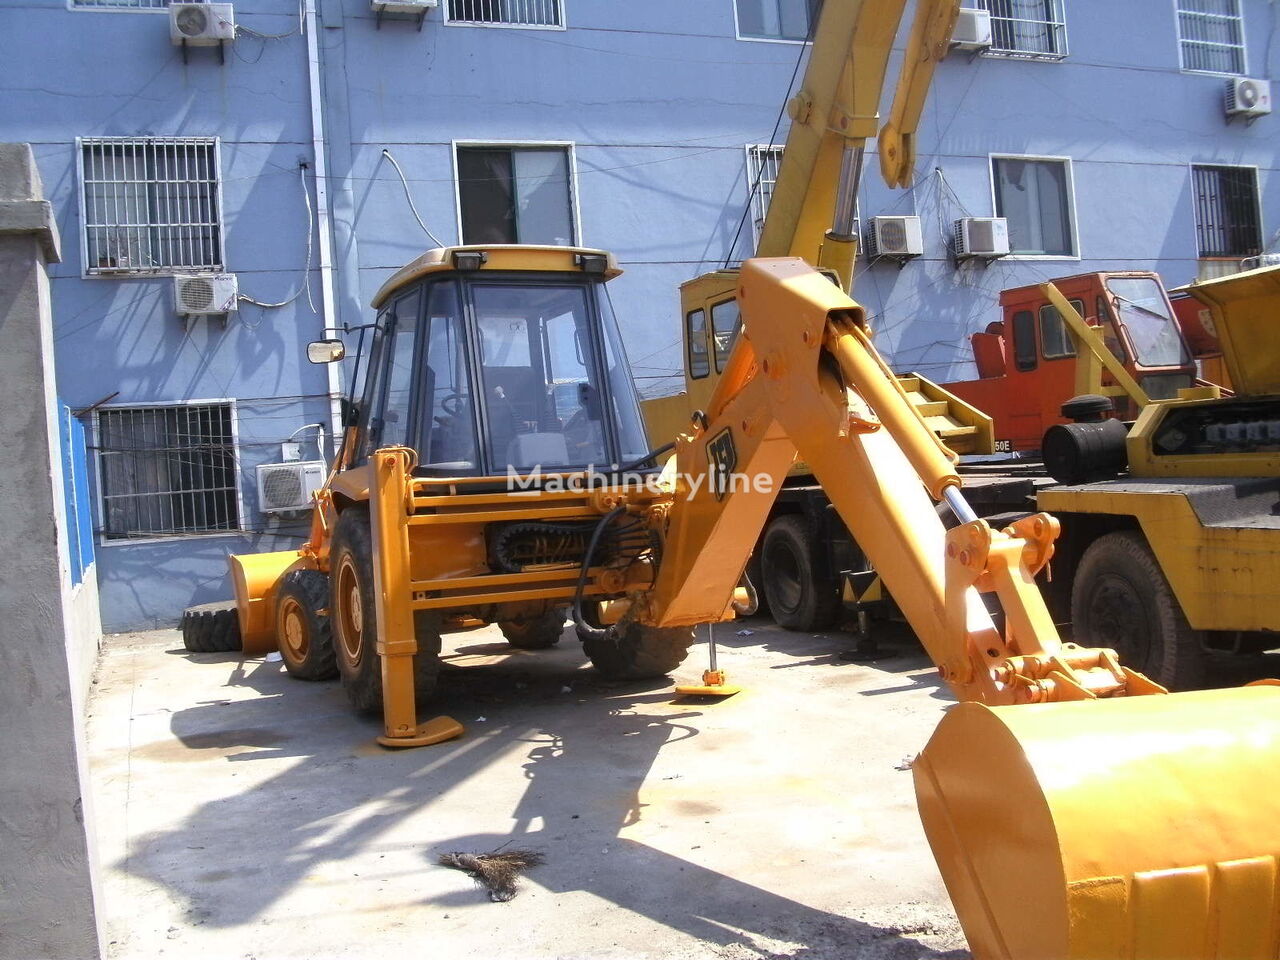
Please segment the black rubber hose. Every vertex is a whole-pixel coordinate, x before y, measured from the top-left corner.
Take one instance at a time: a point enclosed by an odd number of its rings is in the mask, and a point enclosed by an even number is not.
[[[572,611],[577,636],[582,640],[603,638],[606,634],[606,629],[594,627],[586,623],[582,611],[582,600],[590,565],[602,534],[609,523],[617,516],[625,511],[625,506],[618,506],[606,514],[596,526],[588,543],[576,585]]]

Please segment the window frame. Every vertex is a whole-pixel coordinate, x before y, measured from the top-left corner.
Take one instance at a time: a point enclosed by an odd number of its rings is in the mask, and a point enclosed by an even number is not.
[[[1239,22],[1240,32],[1241,69],[1240,73],[1206,70],[1188,67],[1186,65],[1184,42],[1197,43],[1202,41],[1187,40],[1183,37],[1181,16],[1184,12],[1180,7],[1181,0],[1171,0],[1174,14],[1174,34],[1177,47],[1180,72],[1195,75],[1222,77],[1248,77],[1248,46],[1247,27],[1242,0],[1234,0],[1237,11],[1236,18]],[[1195,16],[1199,11],[1184,11]]]
[[[575,141],[509,140],[487,140],[453,139],[451,143],[451,154],[456,236],[460,245],[464,243],[461,192],[458,155],[459,148],[520,149],[524,148],[543,149],[563,149],[567,152],[570,221],[573,235],[567,247],[587,247],[582,235],[576,155],[576,145]]]
[[[566,13],[566,5],[565,0],[553,0],[557,7],[559,24],[534,24],[462,20],[450,19],[450,0],[440,0],[442,21],[445,26],[508,29],[546,30],[561,31],[567,30]]]
[[[1065,319],[1053,303],[1043,303],[1037,312],[1037,335],[1039,339],[1039,358],[1046,362],[1078,358],[1074,339]],[[1052,311],[1056,316],[1063,333],[1064,339],[1069,348],[1069,352],[1049,354],[1045,332],[1046,311]],[[1072,298],[1067,301],[1075,309],[1082,319],[1086,317],[1084,302],[1079,298]]]
[[[710,326],[710,316],[704,306],[699,306],[685,312],[684,319],[684,336],[687,374],[690,380],[701,380],[710,376],[712,365],[712,355],[713,347],[711,343]],[[705,369],[700,373],[695,373],[694,360],[694,340],[692,320],[694,314],[702,314],[702,338],[704,345],[703,359],[705,364]]]
[[[729,0],[732,6],[734,25],[735,39],[744,42],[778,43],[789,44],[806,44],[811,42],[810,38],[814,34],[815,24],[811,21],[809,25],[809,37],[802,39],[791,39],[780,37],[764,37],[743,35],[740,24],[738,9],[738,0]]]
[[[758,247],[762,226],[767,216],[769,204],[763,203],[763,192],[751,190],[759,175],[762,185],[765,181],[762,172],[764,165],[756,160],[760,156],[776,154],[777,158],[775,173],[781,173],[785,144],[755,143],[745,145],[747,181],[746,185],[751,206],[753,236],[754,240],[752,250]],[[770,181],[769,197],[770,203],[777,186],[777,176]]]
[[[236,398],[219,398],[166,401],[106,403],[95,408],[91,423],[94,486],[93,495],[95,527],[94,532],[94,546],[113,547],[175,542],[179,540],[206,539],[243,535],[247,530],[243,486],[243,467],[239,427],[239,412]],[[104,487],[101,454],[102,439],[99,412],[105,410],[149,409],[223,405],[229,407],[232,451],[235,459],[234,476],[237,519],[236,526],[230,529],[152,536],[108,538],[106,532]]]
[[[74,11],[87,11],[94,12],[167,14],[171,0],[166,0],[162,6],[154,7],[137,7],[121,5],[100,5],[93,3],[78,3],[74,0],[66,0],[66,9]]]
[[[1066,172],[1067,207],[1070,221],[1071,254],[1036,254],[1011,252],[1002,259],[1016,261],[1080,261],[1082,257],[1079,236],[1079,223],[1074,182],[1074,169],[1072,157],[1063,156],[1033,155],[998,153],[988,153],[988,163],[992,216],[999,217],[997,201],[997,181],[995,161],[1004,159],[1037,162],[1052,162],[1064,164]]]
[[[1258,251],[1264,250],[1267,242],[1267,233],[1263,217],[1264,212],[1261,200],[1262,187],[1260,177],[1260,168],[1253,164],[1242,164],[1207,161],[1190,161],[1187,166],[1190,183],[1190,193],[1192,208],[1191,237],[1197,261],[1237,261],[1254,254],[1220,256],[1202,254],[1200,247],[1200,227],[1196,196],[1196,168],[1222,168],[1251,170],[1253,175],[1254,208],[1258,233]]]
[[[971,0],[974,8],[986,10],[991,16],[993,23],[993,45],[981,51],[983,56],[1001,59],[1010,59],[1033,60],[1048,62],[1059,62],[1070,57],[1069,38],[1065,0],[1043,0],[1043,2],[1055,4],[1056,12],[1060,19],[1052,21],[1036,21],[1059,28],[1059,38],[1061,42],[1061,52],[1051,53],[1028,51],[994,46],[994,21],[998,19],[1002,20],[1019,19],[1023,18],[1013,18],[999,17],[989,8],[993,0]]]
[[[224,209],[224,181],[222,169],[221,140],[219,136],[207,137],[157,136],[150,135],[135,137],[75,137],[76,159],[77,203],[81,280],[100,280],[144,279],[196,275],[214,275],[228,272],[226,241],[226,221]],[[163,267],[151,270],[91,272],[89,263],[88,218],[84,164],[85,143],[102,143],[107,141],[116,141],[122,144],[140,145],[152,141],[186,141],[192,144],[203,142],[212,146],[214,182],[216,191],[217,240],[221,263],[216,266]]]

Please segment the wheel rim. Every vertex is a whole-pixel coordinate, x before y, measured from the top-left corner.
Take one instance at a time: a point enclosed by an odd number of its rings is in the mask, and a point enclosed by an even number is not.
[[[304,661],[309,651],[309,643],[304,614],[299,604],[293,597],[285,599],[282,610],[282,628],[280,632],[283,653],[295,662]]]
[[[798,559],[792,551],[782,546],[775,545],[768,553],[768,583],[767,594],[770,604],[779,607],[781,612],[793,612],[800,606],[803,592],[800,565]]]
[[[350,556],[346,555],[342,558],[339,569],[337,595],[340,646],[346,659],[353,665],[357,665],[362,658],[363,646],[363,621],[362,602],[359,578]]]
[[[1153,634],[1154,621],[1146,615],[1141,597],[1131,582],[1122,576],[1108,573],[1100,577],[1091,595],[1088,608],[1090,633],[1089,642],[1116,650],[1123,661],[1136,667],[1146,668],[1150,665],[1155,646]]]

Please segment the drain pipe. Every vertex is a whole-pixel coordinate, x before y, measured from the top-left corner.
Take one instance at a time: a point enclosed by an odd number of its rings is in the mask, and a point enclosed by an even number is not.
[[[338,331],[335,305],[333,245],[327,171],[327,162],[321,76],[320,50],[315,0],[304,0],[304,17],[307,48],[309,89],[315,181],[322,315],[321,339],[332,337]],[[341,404],[342,393],[339,363],[324,364],[327,373],[331,423],[330,441],[335,448],[332,452],[336,457],[336,444],[343,435]]]

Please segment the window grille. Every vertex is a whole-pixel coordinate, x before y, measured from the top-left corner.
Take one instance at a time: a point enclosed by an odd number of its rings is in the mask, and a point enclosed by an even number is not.
[[[171,138],[106,138],[81,140],[85,269],[87,275],[131,273],[162,273],[221,270],[222,258],[217,140],[211,139]]]
[[[754,238],[757,245],[773,194],[783,155],[783,147],[771,145],[753,145],[748,147],[748,169],[750,178],[748,188],[755,185],[752,197]]]
[[[97,413],[97,454],[101,489],[103,538],[109,540],[186,535],[239,529],[236,456],[230,403],[207,404],[117,408],[103,407]]]
[[[562,0],[447,0],[447,23],[494,24],[530,27],[564,27]]]
[[[976,0],[975,4],[978,8],[987,10],[991,14],[992,46],[989,52],[1012,56],[1048,59],[1061,59],[1067,55],[1067,45],[1064,0]]]
[[[1181,66],[1183,70],[1230,74],[1244,74],[1246,70],[1243,21],[1239,0],[1177,0],[1177,16]]]
[[[166,9],[169,5],[169,0],[73,0],[73,7],[98,8],[138,9],[151,10]]]
[[[1256,172],[1253,168],[1222,166],[1193,166],[1192,171],[1199,257],[1246,257],[1260,253],[1261,243]]]

